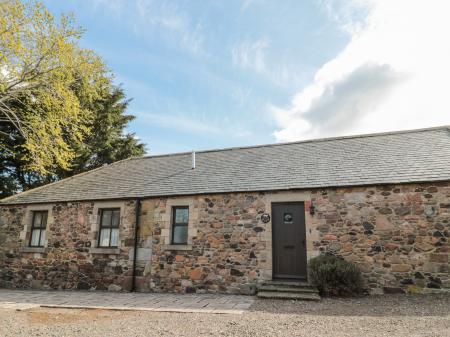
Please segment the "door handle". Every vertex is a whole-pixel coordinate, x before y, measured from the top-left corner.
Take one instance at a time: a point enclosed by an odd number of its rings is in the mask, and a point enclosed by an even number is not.
[[[284,248],[287,249],[292,249],[296,247],[293,245],[285,245]]]

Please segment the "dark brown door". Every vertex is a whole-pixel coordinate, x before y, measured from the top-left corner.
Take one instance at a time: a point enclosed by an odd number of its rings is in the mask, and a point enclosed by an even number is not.
[[[306,235],[305,222],[304,203],[274,203],[272,206],[273,245],[273,278],[300,279],[306,279],[307,275],[306,252]]]

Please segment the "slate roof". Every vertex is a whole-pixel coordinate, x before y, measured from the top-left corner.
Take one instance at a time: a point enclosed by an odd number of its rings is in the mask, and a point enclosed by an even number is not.
[[[450,131],[448,127],[425,129],[313,140],[288,143],[234,148],[196,152],[196,168],[191,170],[191,153],[183,153],[127,159],[54,183],[15,195],[2,200],[1,204],[43,203],[48,202],[129,198],[251,191],[264,191],[366,185],[418,182],[426,182],[450,180]]]

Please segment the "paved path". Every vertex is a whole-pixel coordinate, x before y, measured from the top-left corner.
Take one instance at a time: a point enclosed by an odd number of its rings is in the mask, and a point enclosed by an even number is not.
[[[0,308],[6,308],[27,309],[33,307],[82,308],[118,310],[136,310],[170,312],[189,312],[222,313],[241,314],[250,307],[254,301],[254,297],[246,296],[226,295],[204,294],[164,294],[142,293],[128,293],[106,292],[97,291],[93,292],[69,291],[47,291],[25,290],[14,290],[0,289]]]

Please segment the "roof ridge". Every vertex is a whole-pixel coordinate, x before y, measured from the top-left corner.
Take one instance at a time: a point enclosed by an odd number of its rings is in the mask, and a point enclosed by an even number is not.
[[[347,139],[366,138],[382,136],[403,134],[408,133],[415,133],[439,130],[446,130],[450,132],[450,125],[442,125],[442,126],[414,129],[403,130],[361,134],[320,138],[310,139],[297,141],[277,143],[271,143],[254,145],[230,147],[193,151],[198,153],[205,153],[227,151],[246,149],[258,148],[265,147],[274,147],[278,146],[299,144],[306,143],[324,142],[331,141]],[[186,151],[180,152],[152,155],[147,155],[139,157],[133,157],[128,159],[136,160],[140,160],[161,157],[167,157],[185,155],[190,155],[192,151]]]

